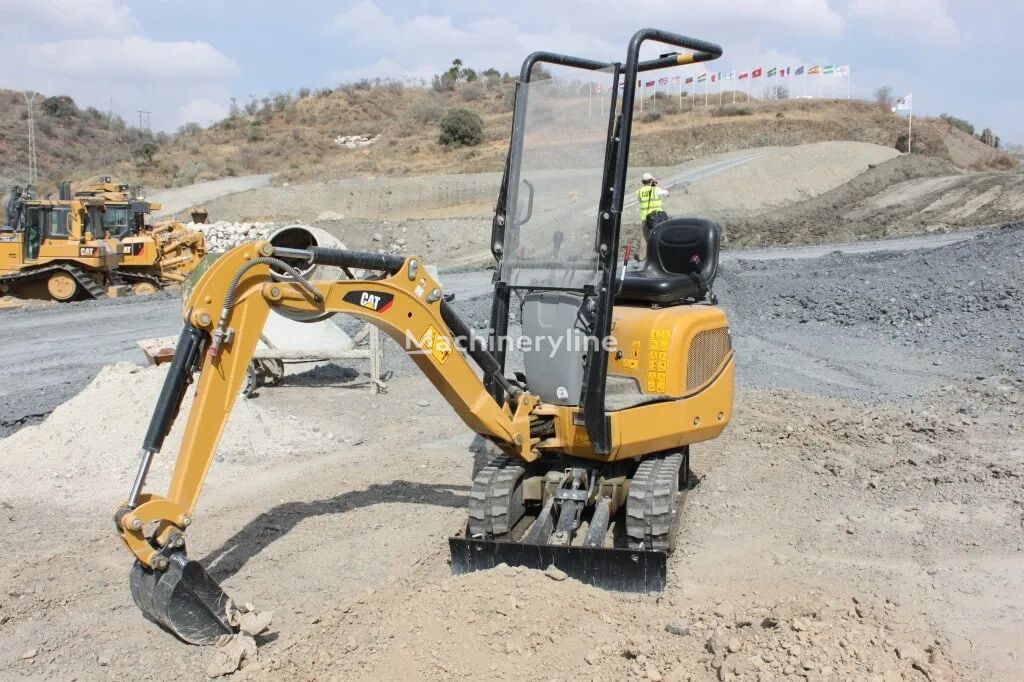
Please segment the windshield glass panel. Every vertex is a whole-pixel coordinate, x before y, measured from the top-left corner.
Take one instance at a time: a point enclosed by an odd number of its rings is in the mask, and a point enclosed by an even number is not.
[[[614,72],[545,66],[544,78],[520,85],[519,98],[525,97],[525,106],[517,102],[516,128],[522,132],[522,147],[514,150],[510,162],[510,186],[508,190],[508,220],[503,247],[501,278],[511,286],[568,289],[578,290],[598,283],[599,260],[597,251],[598,213],[607,142]]]
[[[53,238],[64,239],[70,237],[70,227],[69,222],[70,214],[68,209],[64,208],[52,208],[49,212],[47,235]]]
[[[103,217],[103,225],[106,230],[110,232],[113,237],[118,238],[125,236],[130,232],[131,226],[131,213],[128,207],[112,207],[108,206]]]

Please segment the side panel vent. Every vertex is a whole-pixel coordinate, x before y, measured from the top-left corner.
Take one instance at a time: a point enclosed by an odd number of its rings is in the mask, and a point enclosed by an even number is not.
[[[701,331],[695,336],[689,349],[686,382],[687,391],[693,391],[708,382],[719,368],[731,350],[731,341],[727,326],[719,328]]]

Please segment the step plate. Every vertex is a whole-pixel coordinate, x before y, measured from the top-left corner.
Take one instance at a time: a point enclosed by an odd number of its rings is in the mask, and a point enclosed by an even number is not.
[[[613,548],[594,548],[523,544],[519,543],[467,538],[455,536],[449,539],[453,575],[460,575],[474,571],[491,569],[503,564],[542,570],[553,565],[565,572],[569,577],[605,590],[635,593],[659,592],[665,590],[667,575],[667,554],[662,551],[648,551]]]

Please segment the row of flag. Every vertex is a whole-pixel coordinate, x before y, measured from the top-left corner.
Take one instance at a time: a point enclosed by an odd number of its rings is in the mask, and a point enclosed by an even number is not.
[[[639,79],[636,86],[649,88],[677,83],[689,84],[733,80],[757,79],[762,77],[769,78],[780,78],[805,75],[823,75],[848,76],[850,72],[850,65],[816,65],[795,67],[772,67],[766,70],[762,66],[748,71],[736,71],[711,73],[707,72],[685,77],[679,75],[641,82]]]

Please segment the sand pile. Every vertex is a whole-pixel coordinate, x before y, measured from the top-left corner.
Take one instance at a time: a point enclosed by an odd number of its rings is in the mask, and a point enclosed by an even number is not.
[[[168,366],[144,368],[130,363],[119,363],[102,369],[92,382],[75,397],[59,406],[40,424],[26,427],[0,441],[0,460],[6,474],[0,484],[0,499],[37,498],[48,491],[59,491],[59,498],[71,501],[115,493],[126,494],[136,470],[139,450]],[[216,461],[221,464],[250,467],[257,463],[323,451],[330,438],[309,439],[303,425],[296,420],[271,414],[254,402],[242,399],[236,403],[217,451]],[[150,481],[156,488],[168,477],[173,465],[192,398],[191,390],[187,395],[176,423],[153,467]]]
[[[753,602],[720,603],[703,608],[693,607],[673,589],[660,598],[612,594],[545,572],[501,566],[494,570],[414,585],[402,580],[384,584],[321,623],[325,639],[332,632],[338,645],[329,650],[294,642],[279,672],[305,679],[328,677],[343,665],[350,679],[521,679],[525,670],[534,670],[543,679],[647,680],[758,679],[798,674],[813,679],[940,679],[951,677],[941,646],[931,635],[901,631],[894,616],[896,604],[881,598],[857,596],[829,600],[812,596],[763,606]]]

